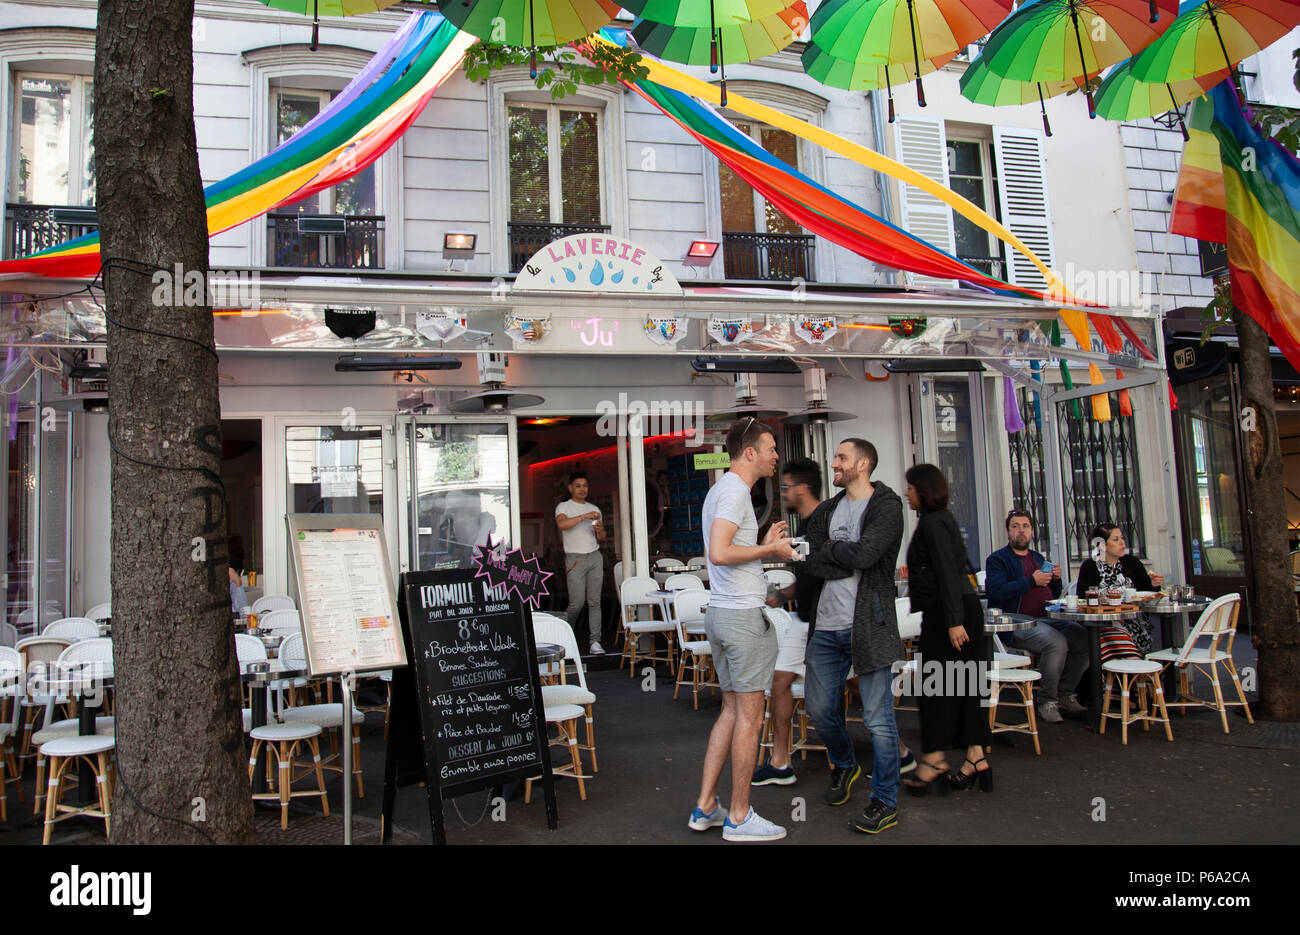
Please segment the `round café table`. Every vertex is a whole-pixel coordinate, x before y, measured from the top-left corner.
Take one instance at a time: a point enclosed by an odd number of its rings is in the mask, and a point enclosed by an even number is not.
[[[1199,615],[1210,603],[1210,598],[1194,598],[1186,601],[1176,601],[1168,599],[1147,601],[1141,605],[1142,612],[1159,618],[1161,629],[1161,648],[1179,649],[1186,640],[1190,630],[1189,615],[1194,612]],[[1165,668],[1162,678],[1166,698],[1177,698],[1177,675],[1176,666],[1170,665]]]
[[[1048,619],[1077,622],[1083,624],[1090,632],[1089,648],[1091,696],[1088,708],[1088,724],[1095,731],[1099,729],[1101,712],[1102,688],[1101,629],[1116,622],[1137,620],[1144,611],[1138,608],[1107,613],[1091,613],[1062,609],[1052,610],[1050,606],[1043,612]]]

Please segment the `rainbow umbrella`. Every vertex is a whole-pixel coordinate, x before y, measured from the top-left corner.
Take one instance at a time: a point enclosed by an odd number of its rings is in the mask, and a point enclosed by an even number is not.
[[[438,5],[440,12],[457,27],[487,42],[531,48],[530,76],[536,78],[536,51],[538,47],[554,47],[580,39],[608,25],[617,15],[621,5],[617,0],[448,0]]]
[[[1119,121],[1136,120],[1171,111],[1178,113],[1179,124],[1185,141],[1190,138],[1179,107],[1183,104],[1200,97],[1212,87],[1229,77],[1229,72],[1225,69],[1206,76],[1182,81],[1148,82],[1137,79],[1133,73],[1133,58],[1113,68],[1099,87],[1096,98],[1097,113],[1104,118]]]
[[[1155,83],[1188,81],[1226,69],[1232,69],[1243,59],[1260,51],[1279,39],[1300,24],[1300,4],[1293,0],[1186,0],[1179,9],[1179,16],[1158,39],[1136,56],[1132,64],[1132,73],[1138,80]]]
[[[931,59],[922,60],[918,71],[911,62],[885,66],[876,62],[856,62],[835,57],[814,43],[808,42],[802,57],[803,68],[807,74],[823,84],[848,90],[870,90],[887,89],[890,124],[896,119],[891,85],[916,79],[939,69],[955,58],[956,51]]]
[[[737,35],[724,36],[721,31],[726,27],[766,20],[777,16],[781,27],[789,25],[795,36],[803,32],[808,23],[806,6],[800,19],[780,20],[782,14],[791,7],[790,0],[710,0],[706,3],[699,0],[617,0],[624,8],[644,21],[665,26],[651,42],[656,45],[667,46],[669,31],[674,28],[691,30],[687,43],[694,49],[698,30],[703,30],[709,48],[708,63],[712,73],[721,73],[720,91],[722,106],[726,106],[725,64],[728,59],[734,62],[753,60],[724,56],[722,47],[730,37],[732,43],[745,42]],[[692,60],[689,64],[701,64],[705,62]],[[648,26],[643,34],[648,36],[650,30]],[[653,52],[650,47],[643,45],[646,50]]]
[[[915,80],[919,106],[927,106],[920,76],[925,73],[924,63],[946,55],[950,57],[989,32],[1010,13],[1011,0],[826,0],[817,10],[812,19],[813,36],[809,47],[816,46],[822,55],[859,65],[876,66],[911,65],[910,80]]]
[[[1049,83],[1081,79],[1085,86],[1090,118],[1097,116],[1090,84],[1102,69],[1127,59],[1152,43],[1174,19],[1178,0],[1029,0],[993,31],[979,60],[999,76],[1019,81]],[[1153,25],[1149,14],[1158,13],[1158,21]]]
[[[792,43],[808,25],[808,12],[804,0],[796,1],[777,13],[756,19],[720,25],[711,31],[708,26],[669,25],[642,18],[638,19],[632,28],[632,36],[643,50],[661,59],[691,65],[712,64],[715,40],[720,65],[748,62],[776,53]]]
[[[991,106],[1017,106],[1039,101],[1045,134],[1050,137],[1052,133],[1045,108],[1045,99],[1078,90],[1084,85],[1081,77],[1071,81],[1027,82],[1004,78],[992,71],[986,62],[977,58],[967,69],[959,82],[962,95],[974,102]]]
[[[319,16],[347,16],[380,11],[395,4],[399,0],[259,0],[270,7],[304,15],[310,14],[313,18],[312,40],[310,46],[311,52],[318,49],[319,23]]]

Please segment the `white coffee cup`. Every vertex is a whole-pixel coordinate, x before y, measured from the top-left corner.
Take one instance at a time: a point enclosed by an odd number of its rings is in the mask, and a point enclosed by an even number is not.
[[[1079,599],[1077,595],[1070,594],[1066,597],[1065,604],[1067,610],[1073,612],[1077,611],[1079,606]]]

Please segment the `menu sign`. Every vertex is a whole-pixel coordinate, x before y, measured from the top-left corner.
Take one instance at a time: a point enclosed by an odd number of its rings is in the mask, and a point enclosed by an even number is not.
[[[394,719],[390,724],[389,776],[395,772],[395,734],[419,731],[423,738],[423,755],[435,841],[442,842],[441,799],[539,776],[543,777],[549,818],[554,828],[554,802],[549,753],[530,614],[518,595],[508,595],[504,587],[493,588],[469,568],[410,573],[402,576],[401,610],[410,642],[411,671],[399,677],[414,680],[414,702],[420,718],[399,717],[401,686],[394,682]]]
[[[404,666],[407,662],[394,596],[381,517],[372,515],[294,514],[288,517],[299,588],[299,602],[310,675],[317,676],[354,672],[380,671]]]

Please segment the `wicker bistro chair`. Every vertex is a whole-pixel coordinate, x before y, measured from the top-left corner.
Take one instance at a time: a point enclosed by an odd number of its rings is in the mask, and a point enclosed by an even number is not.
[[[95,605],[85,612],[83,616],[94,621],[98,621],[111,618],[111,602],[104,602]]]
[[[990,694],[988,702],[990,732],[994,734],[1008,732],[1029,734],[1032,738],[1036,756],[1041,754],[1033,697],[1033,684],[1041,679],[1041,673],[1032,669],[1021,667],[1000,668],[995,665],[987,670]],[[1025,721],[1018,723],[1002,723],[996,719],[1002,691],[1006,688],[1015,688],[1021,697],[1018,705],[1025,709]]]
[[[352,728],[350,741],[343,739],[344,708],[341,702],[283,706],[277,718],[284,724],[315,724],[328,734],[331,753],[321,761],[320,768],[343,775],[340,748],[341,742],[350,742],[352,747],[351,771],[356,786],[358,798],[365,798],[362,772],[360,728],[367,714],[354,704],[352,711]],[[306,668],[307,663],[302,633],[288,635],[280,649],[280,661],[288,668]],[[301,773],[294,780],[301,778]]]
[[[710,642],[698,634],[687,632],[688,624],[702,625],[708,602],[708,592],[693,589],[676,592],[672,604],[675,629],[680,650],[679,661],[673,697],[676,701],[681,686],[687,683],[691,686],[694,708],[698,710],[700,689],[711,688],[716,692],[720,689],[713,666]],[[689,671],[691,677],[688,682],[686,676]]]
[[[635,676],[637,661],[666,662],[670,668],[675,664],[674,635],[675,627],[671,620],[653,619],[654,612],[661,607],[659,600],[648,593],[659,589],[657,582],[651,577],[634,576],[626,579],[620,587],[621,623],[623,630],[623,645],[620,655],[620,670],[625,659],[629,662],[629,677]],[[652,639],[661,635],[667,645],[663,655],[656,654],[652,645],[650,653],[644,654],[639,651],[638,642],[643,636]],[[641,620],[638,616],[641,607],[650,608],[651,619]]]
[[[256,600],[251,606],[251,612],[257,616],[273,610],[285,609],[296,610],[296,605],[292,599],[284,595],[266,595]]]
[[[74,641],[96,638],[100,636],[99,625],[95,620],[83,617],[69,617],[54,621],[46,625],[42,632],[42,636],[62,638]]]
[[[52,723],[55,705],[66,705],[70,699],[64,694],[35,692],[36,685],[29,679],[34,673],[50,669],[57,661],[58,657],[73,641],[62,637],[48,637],[43,635],[21,638],[15,647],[21,656],[23,670],[29,677],[25,692],[19,694],[18,703],[21,708],[21,737],[19,741],[19,757],[24,759],[33,757],[36,751],[32,747],[36,721],[43,709],[45,723]]]
[[[698,589],[706,587],[700,575],[687,571],[673,573],[669,575],[662,586],[662,590],[673,591],[688,589]]]
[[[585,743],[576,743],[577,749],[590,752],[593,774],[598,771],[594,734],[594,706],[597,696],[589,690],[585,678],[585,672],[576,638],[567,622],[551,614],[537,613],[533,615],[534,636],[537,643],[552,643],[563,647],[566,656],[558,664],[556,674],[558,684],[543,685],[541,689],[542,699],[545,707],[565,704],[579,706],[585,711]],[[578,684],[567,683],[568,664],[572,661]]]
[[[258,630],[266,632],[278,632],[286,636],[295,631],[301,632],[302,628],[301,619],[298,610],[291,608],[282,608],[263,611],[258,620]]]
[[[115,737],[98,734],[94,736],[72,736],[51,740],[41,745],[40,752],[49,762],[49,778],[46,799],[43,844],[48,845],[51,840],[54,823],[77,815],[104,818],[106,839],[109,834],[110,826],[113,777],[111,760],[115,747]],[[87,806],[64,805],[61,800],[64,789],[63,781],[69,767],[80,759],[88,760],[94,775],[98,802]]]
[[[1230,706],[1241,706],[1249,723],[1253,724],[1253,718],[1232,659],[1232,650],[1240,608],[1240,595],[1233,593],[1213,600],[1202,612],[1183,646],[1179,649],[1169,648],[1147,654],[1146,659],[1160,664],[1163,670],[1172,665],[1177,667],[1179,678],[1179,697],[1165,706],[1184,710],[1189,707],[1209,707],[1219,713],[1224,733],[1230,733],[1226,710]],[[1201,700],[1194,695],[1191,688],[1191,669],[1209,677],[1214,693],[1214,701]],[[1238,701],[1225,701],[1218,674],[1220,664],[1226,669],[1237,692]],[[1207,637],[1210,642],[1208,647],[1198,648],[1195,643]],[[1226,644],[1220,649],[1220,642],[1226,640]]]
[[[322,732],[322,728],[313,723],[295,723],[269,724],[253,729],[250,735],[253,741],[249,762],[249,776],[251,781],[260,749],[264,743],[268,750],[267,769],[270,770],[270,756],[274,754],[277,764],[276,790],[272,792],[252,794],[253,800],[279,800],[281,813],[281,829],[287,829],[288,807],[292,797],[319,795],[324,815],[329,817],[329,806],[324,781],[318,739]],[[312,755],[317,788],[293,791],[293,759],[299,745],[306,745]]]
[[[1122,743],[1127,745],[1128,724],[1140,722],[1147,731],[1152,721],[1164,724],[1167,739],[1172,743],[1173,738],[1160,676],[1163,666],[1158,662],[1145,659],[1122,658],[1105,661],[1102,667],[1105,678],[1104,698],[1101,716],[1100,733],[1105,734],[1107,719],[1120,719]],[[1121,698],[1121,709],[1118,714],[1110,712],[1110,701],[1117,681]],[[1135,688],[1138,695],[1138,704],[1135,712],[1130,698]],[[1146,696],[1148,689],[1152,692],[1153,702],[1149,711]]]

